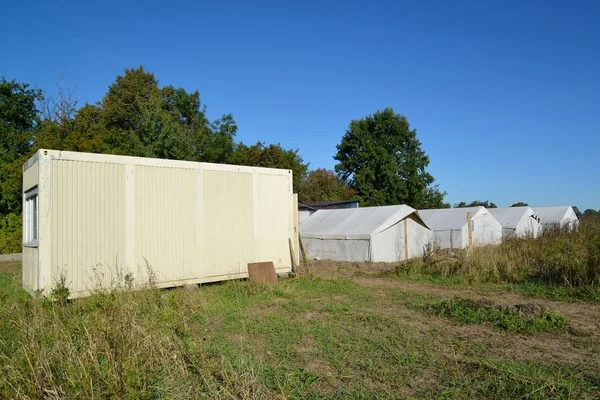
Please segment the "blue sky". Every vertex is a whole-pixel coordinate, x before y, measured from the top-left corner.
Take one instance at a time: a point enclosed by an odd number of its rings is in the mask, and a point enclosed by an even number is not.
[[[430,170],[451,203],[486,198],[504,207],[521,200],[534,205],[576,205],[582,208],[600,208],[600,49],[600,2],[509,1],[337,2],[155,2],[75,2],[21,1],[2,4],[0,75],[28,83],[53,93],[60,76],[77,87],[79,102],[98,102],[123,69],[141,65],[155,73],[161,84],[171,84],[192,91],[198,89],[212,119],[231,112],[240,126],[237,139],[250,144],[260,140],[298,149],[311,168],[334,168],[336,147],[350,122],[388,106],[407,116],[431,159]]]

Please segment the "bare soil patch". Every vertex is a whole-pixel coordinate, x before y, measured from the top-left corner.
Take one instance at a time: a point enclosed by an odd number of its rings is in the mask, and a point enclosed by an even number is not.
[[[399,263],[367,262],[344,262],[325,260],[315,261],[317,260],[309,260],[307,267],[299,267],[297,272],[300,274],[310,273],[317,276],[327,278],[332,278],[362,276],[379,275],[386,272],[392,271]]]
[[[0,261],[0,273],[17,273],[21,268],[22,262],[20,261],[16,261],[10,260],[12,261]]]

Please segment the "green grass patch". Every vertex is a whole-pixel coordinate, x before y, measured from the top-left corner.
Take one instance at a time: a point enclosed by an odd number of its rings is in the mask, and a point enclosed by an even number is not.
[[[394,287],[366,287],[348,279],[323,279],[309,276],[283,279],[276,285],[261,285],[246,280],[204,285],[193,291],[179,289],[109,292],[63,303],[31,298],[20,289],[20,273],[17,269],[0,273],[0,290],[10,294],[0,302],[0,398],[37,398],[44,397],[77,398],[216,398],[323,399],[350,398],[450,398],[553,397],[555,392],[564,397],[582,398],[594,396],[600,376],[591,359],[600,351],[596,338],[581,338],[572,349],[588,358],[580,358],[581,369],[570,369],[571,360],[557,360],[557,365],[548,365],[539,359],[511,365],[512,355],[489,361],[489,352],[497,352],[498,340],[448,335],[457,319],[442,319],[433,324],[431,315],[406,309],[407,305],[424,309],[433,304],[442,304],[443,298],[422,296]],[[487,317],[474,317],[463,310],[471,321],[485,321]]]
[[[456,297],[455,298],[415,303],[411,303],[414,305],[436,315],[450,318],[460,324],[478,324],[487,322],[498,328],[511,332],[526,333],[532,334],[542,332],[564,331],[567,326],[566,318],[544,310],[539,306],[534,304],[523,304],[512,306],[502,306],[486,300],[478,300]]]
[[[428,284],[442,286],[454,289],[468,289],[478,293],[517,293],[526,297],[537,298],[542,298],[551,300],[571,302],[600,303],[600,285],[595,285],[571,286],[552,283],[536,279],[526,279],[517,283],[469,282],[464,276],[443,276],[437,272],[430,273],[416,272],[407,273],[400,269],[395,269],[381,276],[405,282],[410,283]]]
[[[530,280],[510,285],[505,285],[501,288],[505,291],[509,291],[516,292],[524,296],[531,297],[544,298],[561,301],[574,302],[600,303],[600,286],[596,285],[574,286],[576,287],[548,283]]]
[[[498,399],[512,398],[535,399],[596,399],[600,389],[600,382],[597,376],[588,376],[578,373],[577,367],[527,362],[518,362],[493,359],[484,359],[479,361],[471,360],[458,362],[441,371],[439,379],[444,382],[442,390],[438,391],[439,398],[475,398]]]

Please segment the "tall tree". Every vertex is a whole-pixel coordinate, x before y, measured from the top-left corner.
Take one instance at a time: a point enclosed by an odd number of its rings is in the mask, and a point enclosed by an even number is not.
[[[124,76],[118,76],[100,105],[100,114],[106,130],[105,140],[110,152],[129,155],[223,163],[231,159],[235,150],[234,138],[237,131],[237,125],[231,115],[226,115],[211,123],[206,116],[206,107],[201,104],[199,91],[189,92],[183,89],[170,86],[160,87],[153,74],[140,67],[136,69],[126,69]]]
[[[22,167],[31,150],[33,140],[39,125],[38,110],[36,104],[43,97],[39,90],[29,88],[29,84],[9,81],[2,77],[0,81],[0,253],[15,252],[20,249],[21,241],[21,222],[22,180]]]
[[[308,176],[305,181],[302,195],[301,202],[333,201],[352,200],[356,195],[356,191],[348,187],[343,181],[339,179],[333,171],[321,168],[309,172]]]
[[[0,206],[0,215],[6,215],[10,213],[20,213],[21,207],[21,192],[22,166],[31,149],[33,140],[39,125],[38,110],[36,104],[42,98],[41,91],[29,88],[29,84],[6,80],[3,76],[0,80]]]
[[[469,203],[464,202],[460,202],[460,203],[454,205],[455,208],[470,207],[482,206],[486,208],[497,208],[496,204],[487,200],[484,201],[476,200]]]
[[[433,186],[434,178],[425,170],[430,162],[429,158],[421,148],[421,143],[417,138],[417,130],[411,129],[407,117],[395,113],[390,107],[361,119],[352,121],[337,148],[337,153],[334,158],[339,163],[334,167],[341,179],[348,182],[351,188],[357,190],[359,197],[365,205],[375,206],[380,205],[407,204],[416,208],[422,208],[433,202],[432,198],[443,198],[445,194],[440,192],[437,187]]]
[[[308,163],[304,163],[302,157],[298,154],[298,150],[284,150],[280,144],[274,145],[275,144],[268,145],[259,141],[255,145],[249,146],[242,143],[238,144],[231,161],[235,164],[262,167],[288,169],[292,170],[293,176],[293,188],[295,192],[299,194],[299,198],[304,198],[304,181],[307,175],[308,167]]]
[[[3,76],[0,80],[0,162],[12,162],[24,156],[29,152],[34,134],[37,127],[38,117],[38,110],[35,103],[43,97],[40,90],[29,88],[29,84],[13,81],[8,81]]]
[[[419,209],[436,209],[451,208],[451,204],[444,201],[444,197],[448,193],[439,191],[439,185],[435,184],[426,188],[422,203]]]

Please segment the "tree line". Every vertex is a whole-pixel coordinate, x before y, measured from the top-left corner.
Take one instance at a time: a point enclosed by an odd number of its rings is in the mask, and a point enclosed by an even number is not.
[[[116,78],[100,101],[79,107],[74,90],[59,83],[57,96],[53,98],[25,83],[0,78],[0,253],[20,251],[21,239],[22,166],[39,148],[98,153],[289,169],[293,171],[293,186],[301,202],[330,201],[357,199],[365,206],[407,204],[418,209],[452,207],[443,200],[447,192],[442,192],[427,168],[430,162],[406,117],[388,108],[363,118],[351,121],[337,148],[335,171],[319,168],[311,170],[296,149],[285,149],[279,144],[269,144],[259,141],[251,146],[235,140],[239,127],[230,113],[210,122],[197,90],[192,92],[171,85],[161,86],[153,74],[141,67],[126,70]],[[482,205],[495,208],[495,203],[475,201],[471,203],[459,202],[455,207]]]
[[[201,102],[200,93],[169,85],[161,86],[153,74],[141,67],[126,70],[116,78],[100,101],[79,106],[73,89],[59,83],[57,96],[53,98],[23,82],[0,78],[0,253],[21,251],[22,165],[40,148],[217,163],[223,163],[289,169],[293,171],[293,186],[301,201],[344,200],[355,198],[357,194],[331,171],[323,169],[310,170],[297,150],[283,148],[280,144],[257,143],[249,145],[234,140],[239,129],[232,114],[225,114],[220,118],[212,121],[207,118],[207,106]]]

